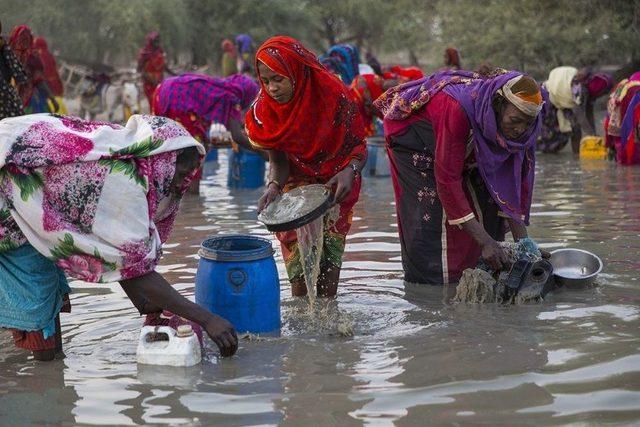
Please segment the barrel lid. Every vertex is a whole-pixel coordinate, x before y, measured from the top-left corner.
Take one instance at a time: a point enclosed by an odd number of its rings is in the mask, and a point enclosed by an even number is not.
[[[201,258],[218,261],[235,262],[253,261],[268,258],[274,254],[274,250],[269,240],[257,236],[241,235],[227,235],[223,236],[210,237],[204,240],[198,253]]]

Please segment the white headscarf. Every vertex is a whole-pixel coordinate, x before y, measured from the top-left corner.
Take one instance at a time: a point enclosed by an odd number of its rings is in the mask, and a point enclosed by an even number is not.
[[[524,76],[520,75],[511,79],[506,83],[503,86],[498,92],[517,108],[525,114],[530,116],[535,117],[539,114],[543,107],[544,103],[538,104],[523,99],[512,92],[512,87]]]

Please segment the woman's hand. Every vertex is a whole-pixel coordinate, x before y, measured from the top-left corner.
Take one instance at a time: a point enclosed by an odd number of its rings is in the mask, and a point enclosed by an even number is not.
[[[266,190],[263,195],[258,202],[258,213],[262,212],[265,208],[277,198],[280,194],[280,188],[274,182],[270,182]]]
[[[551,253],[549,251],[539,248],[540,254],[541,252],[541,257],[544,259],[550,259],[551,257]]]
[[[500,270],[509,264],[509,260],[507,255],[504,249],[500,247],[496,241],[490,238],[482,247],[481,252],[481,258],[484,259],[491,268],[496,271]]]
[[[238,346],[238,339],[233,325],[225,319],[213,314],[204,326],[204,328],[209,336],[219,348],[222,357],[229,357],[236,353]]]
[[[333,190],[334,188],[334,204],[339,204],[348,196],[352,189],[355,178],[355,172],[350,165],[339,172],[335,175],[327,182],[326,186],[331,188]]]

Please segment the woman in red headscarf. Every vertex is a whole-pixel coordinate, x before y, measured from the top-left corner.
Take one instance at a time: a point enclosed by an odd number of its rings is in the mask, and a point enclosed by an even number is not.
[[[227,77],[237,73],[238,72],[237,65],[237,52],[235,44],[229,39],[223,39],[221,46],[223,52],[221,60],[221,69],[223,77]]]
[[[156,88],[163,80],[165,69],[172,74],[167,68],[165,60],[165,55],[163,49],[160,44],[160,36],[158,32],[152,31],[146,37],[145,45],[140,51],[138,57],[138,71],[142,73],[143,88],[150,108],[152,107],[154,93]]]
[[[64,89],[63,83],[58,72],[56,61],[49,49],[46,40],[42,37],[36,37],[33,43],[34,53],[40,60],[43,66],[44,78],[51,92],[55,97],[60,107],[59,112],[61,114],[67,114],[63,101]]]
[[[258,148],[268,150],[270,165],[270,181],[258,207],[260,212],[281,193],[302,185],[318,183],[332,187],[339,214],[336,220],[326,219],[317,290],[319,296],[332,297],[336,295],[346,237],[350,226],[353,208],[359,197],[361,180],[360,173],[366,159],[365,133],[358,107],[345,85],[320,64],[315,55],[294,38],[278,36],[266,41],[257,51],[256,68],[261,84],[261,90],[256,101],[246,114],[246,126],[250,140]],[[304,296],[307,291],[295,231],[276,233],[282,245],[283,254],[294,296]]]
[[[21,25],[14,28],[11,33],[9,43],[11,48],[20,62],[28,77],[27,82],[17,84],[18,92],[24,104],[26,113],[35,113],[50,112],[47,99],[51,101],[54,111],[58,111],[59,107],[47,83],[44,72],[44,66],[41,60],[33,51],[33,36],[30,28],[25,25]]]

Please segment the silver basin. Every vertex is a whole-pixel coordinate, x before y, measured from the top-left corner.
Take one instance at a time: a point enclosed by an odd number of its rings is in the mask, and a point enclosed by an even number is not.
[[[563,285],[569,287],[584,287],[593,284],[597,276],[603,268],[603,264],[599,257],[592,253],[579,249],[565,248],[552,251],[550,261],[553,266],[555,278],[558,285]]]

